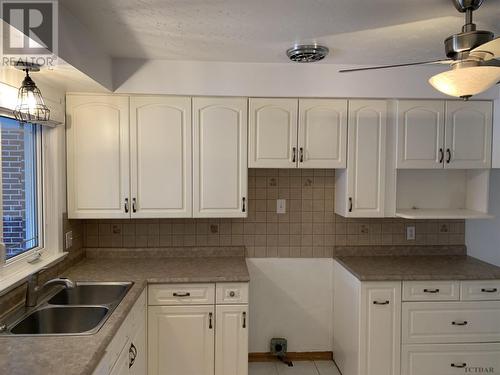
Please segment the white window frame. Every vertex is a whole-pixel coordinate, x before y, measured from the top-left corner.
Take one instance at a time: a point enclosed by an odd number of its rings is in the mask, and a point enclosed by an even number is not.
[[[53,128],[45,126],[40,126],[38,148],[41,155],[41,167],[37,171],[38,182],[41,186],[39,193],[42,204],[38,214],[42,224],[39,235],[39,242],[40,246],[12,258],[5,262],[5,249],[1,250],[0,269],[0,295],[7,290],[9,290],[23,282],[28,276],[61,260],[68,254],[63,252],[62,229],[62,215],[65,209],[66,194],[65,189],[65,130],[63,125]],[[35,257],[37,261],[30,263]]]

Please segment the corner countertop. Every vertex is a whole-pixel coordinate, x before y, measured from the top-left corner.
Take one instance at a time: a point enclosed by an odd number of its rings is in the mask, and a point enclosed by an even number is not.
[[[484,262],[476,258],[464,255],[465,256],[351,256],[335,257],[337,261],[361,281],[392,281],[415,280],[485,280],[500,279],[500,267]]]
[[[65,276],[77,281],[131,281],[135,283],[99,331],[95,335],[75,336],[48,336],[38,337],[0,336],[0,367],[1,373],[12,375],[91,375],[103,356],[106,348],[123,322],[129,311],[148,283],[213,282],[249,282],[249,275],[244,256],[198,256],[192,257],[182,257],[116,258],[112,259],[99,257],[86,259],[64,272]]]

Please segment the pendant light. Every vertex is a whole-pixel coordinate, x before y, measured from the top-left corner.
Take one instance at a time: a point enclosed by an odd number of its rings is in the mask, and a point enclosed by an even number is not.
[[[35,123],[50,120],[50,111],[45,104],[40,90],[32,79],[29,74],[31,72],[36,72],[40,70],[38,65],[26,63],[21,63],[16,65],[16,68],[24,71],[26,75],[18,91],[17,104],[14,113],[15,118],[21,123],[30,122]]]

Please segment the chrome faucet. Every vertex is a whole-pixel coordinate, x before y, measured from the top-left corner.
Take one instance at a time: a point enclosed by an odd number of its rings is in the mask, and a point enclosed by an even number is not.
[[[27,284],[26,302],[25,305],[27,307],[33,307],[37,305],[38,297],[41,292],[47,287],[55,285],[61,285],[68,289],[72,289],[76,286],[74,282],[67,278],[58,278],[52,279],[48,281],[40,287],[38,285],[38,272],[29,277]]]

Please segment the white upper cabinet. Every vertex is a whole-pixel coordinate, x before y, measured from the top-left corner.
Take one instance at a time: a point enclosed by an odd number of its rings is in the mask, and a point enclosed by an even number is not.
[[[295,168],[298,159],[297,138],[297,123],[298,103],[298,99],[256,98],[249,98],[249,158],[248,162],[250,168]]]
[[[454,169],[483,169],[491,167],[492,141],[492,103],[485,101],[472,101],[466,102],[458,101],[416,100],[402,100],[397,102],[397,169],[437,169],[441,168]]]
[[[339,170],[336,174],[336,195],[335,212],[346,217],[384,217],[385,183],[386,153],[387,103],[382,100],[351,100],[349,106],[348,153],[346,170]]]
[[[74,95],[68,95],[66,100],[67,116],[67,170],[68,192],[68,218],[128,218],[130,214],[129,187],[129,98],[124,96]]]
[[[397,168],[404,168],[409,169],[414,168],[431,169],[443,167],[444,153],[445,115],[445,101],[403,100],[397,102],[397,141],[398,145],[397,152]]]
[[[136,96],[130,98],[131,139],[130,143],[131,155],[131,207],[132,217],[140,218],[163,217],[190,217],[192,213],[192,148],[191,97]]]
[[[492,103],[484,101],[446,101],[446,135],[445,168],[461,169],[490,168],[491,164],[492,120]]]
[[[315,99],[299,99],[299,106],[298,147],[298,157],[299,167],[304,168],[346,168],[347,130],[347,100]]]
[[[247,193],[247,98],[210,98],[193,98],[193,158],[193,217],[247,217],[248,206]]]

